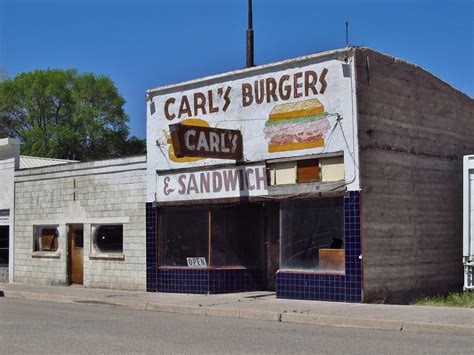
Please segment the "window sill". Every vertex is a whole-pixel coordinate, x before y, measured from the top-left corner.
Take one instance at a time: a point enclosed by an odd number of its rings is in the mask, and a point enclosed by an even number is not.
[[[59,259],[60,257],[60,253],[58,252],[47,252],[35,251],[37,252],[33,252],[31,256],[34,258],[44,258],[55,259]]]
[[[279,273],[285,273],[304,274],[311,274],[330,275],[334,275],[345,276],[345,271],[334,271],[312,270],[308,270],[300,269],[302,270],[296,269],[280,269],[276,272]]]
[[[105,253],[102,253],[98,254],[93,254],[89,255],[89,260],[111,260],[124,261],[125,259],[125,257],[123,253],[109,253],[111,254]]]
[[[257,268],[249,268],[241,266],[213,266],[199,267],[179,266],[158,266],[158,269],[165,270],[172,270],[179,269],[190,270],[188,269],[196,270],[194,269],[201,270],[246,270],[248,269],[253,270]]]

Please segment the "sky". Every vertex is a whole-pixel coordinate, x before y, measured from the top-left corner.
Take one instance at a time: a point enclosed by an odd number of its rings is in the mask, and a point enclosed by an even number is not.
[[[0,0],[0,65],[11,78],[24,71],[52,68],[75,68],[80,72],[91,72],[111,77],[126,101],[125,109],[130,118],[131,135],[146,138],[146,115],[145,94],[148,89],[242,68],[245,66],[245,55],[247,19],[247,0]],[[345,46],[345,21],[349,21],[349,44],[368,47],[416,64],[468,95],[474,98],[474,1],[470,0],[274,0],[253,0],[253,25],[255,33],[255,63],[259,65]]]

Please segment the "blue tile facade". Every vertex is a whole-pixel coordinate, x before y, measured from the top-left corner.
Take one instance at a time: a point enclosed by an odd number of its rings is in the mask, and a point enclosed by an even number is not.
[[[257,270],[239,269],[218,269],[208,268],[202,269],[180,268],[163,268],[159,270],[159,277],[158,292],[183,293],[208,294],[242,292],[258,290],[262,288],[262,272]]]
[[[157,291],[161,292],[178,293],[184,293],[205,294],[209,293],[209,269],[199,269],[181,268],[171,269],[167,268],[158,270],[160,280]]]
[[[361,253],[361,242],[360,237],[361,225],[360,216],[361,212],[360,195],[359,191],[352,191],[347,193],[344,199],[344,226],[345,248],[345,268],[346,270],[344,275],[332,274],[324,274],[281,271],[277,272],[276,286],[277,298],[312,300],[354,302],[361,302],[362,289],[361,284],[361,261],[359,257]]]
[[[157,292],[158,281],[157,246],[157,210],[152,203],[146,203],[146,287],[148,292]]]
[[[362,289],[361,284],[361,261],[358,257],[361,253],[361,243],[360,236],[361,224],[360,218],[361,208],[359,191],[347,192],[344,198],[345,269],[345,274],[324,274],[282,271],[278,271],[276,277],[276,292],[278,298],[354,302],[361,302]],[[147,202],[146,208],[147,284],[147,292],[193,293],[201,294],[241,292],[261,290],[263,283],[263,275],[261,270],[235,269],[209,269],[167,268],[159,269],[157,259],[157,209]]]
[[[262,290],[263,274],[261,270],[241,269],[209,269],[210,276],[209,285],[209,293],[221,293],[244,292]]]

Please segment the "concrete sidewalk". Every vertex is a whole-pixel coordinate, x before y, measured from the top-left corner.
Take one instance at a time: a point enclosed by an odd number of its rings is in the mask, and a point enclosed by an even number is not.
[[[75,287],[62,287],[36,286],[17,284],[0,284],[0,294],[7,298],[25,299],[69,303],[103,305],[153,311],[266,320],[335,326],[353,327],[400,331],[438,333],[464,335],[474,335],[474,309],[439,307],[411,306],[342,303],[277,299],[272,292],[255,292],[215,295],[193,295],[123,291]]]

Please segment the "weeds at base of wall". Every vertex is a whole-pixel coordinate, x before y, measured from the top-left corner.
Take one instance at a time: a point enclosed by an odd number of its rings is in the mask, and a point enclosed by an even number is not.
[[[427,306],[455,307],[468,308],[474,308],[474,292],[465,291],[467,292],[448,293],[448,295],[444,295],[420,298],[413,302],[414,305]]]

